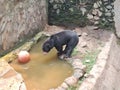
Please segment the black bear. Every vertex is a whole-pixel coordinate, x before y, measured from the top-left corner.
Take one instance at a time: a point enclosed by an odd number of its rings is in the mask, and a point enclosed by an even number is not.
[[[45,41],[42,47],[43,52],[48,53],[54,46],[56,48],[58,52],[58,56],[63,55],[64,55],[64,58],[70,58],[73,50],[78,43],[79,41],[79,37],[76,32],[70,30],[66,30],[52,35],[50,37],[47,41]],[[63,46],[66,45],[64,50],[63,51]]]

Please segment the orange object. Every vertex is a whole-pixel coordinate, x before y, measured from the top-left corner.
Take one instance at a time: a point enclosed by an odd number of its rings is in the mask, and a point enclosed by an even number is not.
[[[26,63],[30,61],[30,56],[29,52],[25,51],[20,51],[18,55],[18,61],[21,63]]]

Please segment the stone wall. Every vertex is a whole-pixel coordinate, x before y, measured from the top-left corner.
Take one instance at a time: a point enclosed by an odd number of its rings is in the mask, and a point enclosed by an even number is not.
[[[120,39],[120,1],[119,0],[115,0],[114,5],[115,18],[114,16],[116,30],[116,34]]]
[[[24,39],[28,39],[36,33],[44,29],[45,26],[47,22],[46,5],[46,0],[0,0],[0,51],[6,50],[14,46],[17,42],[21,42]]]
[[[78,26],[84,26],[90,24],[91,26],[91,24],[101,28],[105,28],[109,29],[114,28],[114,22],[113,18],[114,14],[113,10],[114,8],[113,2],[114,4],[114,0],[49,0],[48,8],[49,14],[48,13],[49,19],[49,24],[64,25],[74,25],[74,24]]]
[[[120,90],[120,52],[119,54],[120,50],[120,45],[117,44],[117,39],[114,37],[112,40],[111,46],[110,49],[107,60],[104,71],[103,71],[101,75],[96,82],[94,89],[91,90]]]

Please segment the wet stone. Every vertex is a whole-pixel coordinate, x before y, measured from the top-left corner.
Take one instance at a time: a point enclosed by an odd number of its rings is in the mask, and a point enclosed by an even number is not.
[[[81,61],[79,60],[81,59],[75,59],[73,63],[72,64],[73,68],[76,69],[77,68],[82,69],[83,67],[83,65]]]
[[[72,77],[67,77],[69,78],[65,79],[65,83],[66,83],[70,86],[74,86],[77,82],[78,81],[74,76],[70,76]]]
[[[84,77],[87,78],[89,77],[89,74],[85,73],[87,74],[84,74]]]
[[[67,89],[69,87],[64,81],[61,85],[62,88]]]
[[[75,72],[74,73],[73,76],[77,79],[78,79],[83,76],[84,72],[83,70],[77,69],[73,71]]]
[[[66,90],[66,89],[60,86],[59,87],[54,90]]]
[[[66,61],[71,64],[74,62],[74,59],[70,58],[65,58]]]

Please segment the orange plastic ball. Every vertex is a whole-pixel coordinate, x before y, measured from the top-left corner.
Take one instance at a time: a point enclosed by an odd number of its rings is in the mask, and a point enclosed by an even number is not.
[[[30,54],[26,51],[20,51],[18,55],[18,61],[21,63],[26,63],[30,61]]]

